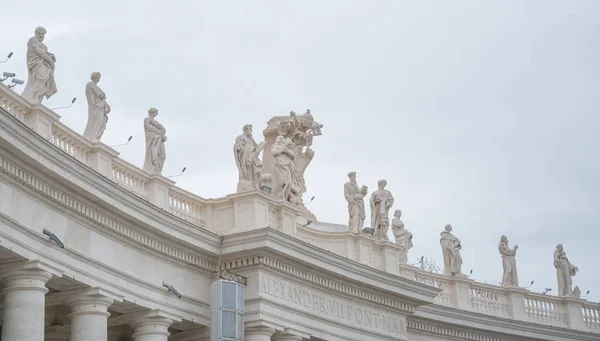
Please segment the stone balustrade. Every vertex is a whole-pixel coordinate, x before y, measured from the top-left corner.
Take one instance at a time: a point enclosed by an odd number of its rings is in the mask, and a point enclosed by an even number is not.
[[[467,278],[451,277],[424,271],[410,265],[400,265],[400,272],[401,276],[443,290],[434,301],[436,304],[483,314],[559,327],[568,328],[591,332],[600,332],[600,304],[589,302],[583,299],[564,298],[532,292],[523,288],[509,288],[479,283]]]
[[[118,157],[119,153],[101,142],[91,142],[59,121],[61,117],[42,105],[32,105],[4,85],[0,83],[0,107],[55,146],[118,185],[163,210],[199,227],[210,226],[212,231],[223,234],[235,233],[268,226],[344,256],[354,261],[443,290],[433,302],[439,305],[506,318],[591,332],[600,333],[600,305],[579,299],[558,297],[533,293],[523,288],[507,288],[479,283],[467,278],[450,277],[424,271],[408,265],[400,265],[397,255],[398,249],[393,243],[380,241],[366,235],[345,233],[343,239],[337,234],[319,233],[296,219],[300,215],[300,209],[261,192],[255,191],[233,194],[223,198],[205,199],[177,187],[174,182],[160,175],[152,175]]]

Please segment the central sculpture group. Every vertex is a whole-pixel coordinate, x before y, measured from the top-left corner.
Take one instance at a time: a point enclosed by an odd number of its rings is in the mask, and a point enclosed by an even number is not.
[[[277,116],[268,121],[264,131],[265,141],[258,143],[253,138],[251,125],[244,125],[242,134],[235,139],[233,151],[239,174],[237,191],[262,190],[300,209],[303,216],[315,222],[316,218],[305,206],[301,197],[306,191],[304,172],[315,154],[311,148],[314,136],[320,136],[323,125],[313,120],[312,113],[308,110],[302,116],[292,111],[289,116]],[[33,103],[41,103],[44,97],[49,98],[57,92],[54,76],[56,58],[43,43],[46,33],[44,27],[38,27],[27,43],[27,57],[28,79],[22,97]],[[83,136],[94,143],[99,142],[106,128],[111,107],[106,101],[106,95],[98,85],[102,74],[94,71],[85,89],[88,105],[88,120]],[[156,119],[159,110],[150,108],[144,122],[146,149],[143,170],[151,174],[161,174],[166,157],[166,130]],[[389,211],[395,202],[390,190],[385,189],[387,180],[378,180],[378,189],[370,196],[371,222],[374,237],[383,242],[389,242]],[[348,225],[350,233],[362,233],[366,217],[364,201],[368,190],[367,186],[358,187],[355,172],[349,172],[349,181],[344,186],[344,195],[348,204]],[[452,227],[449,223],[441,233],[440,240],[444,261],[444,276],[466,277],[462,272],[461,241],[452,234]],[[570,263],[560,243],[554,253],[554,266],[557,272],[558,296],[579,296],[579,288],[572,289],[572,278],[579,269]],[[511,249],[506,236],[501,236],[498,248],[501,255],[503,267],[502,287],[519,287],[515,258],[518,245]],[[413,245],[412,241],[413,235],[403,226],[400,210],[396,210],[391,225],[396,244],[400,249],[398,256],[401,264],[407,264],[409,250]],[[262,151],[263,157],[261,162],[260,155]]]

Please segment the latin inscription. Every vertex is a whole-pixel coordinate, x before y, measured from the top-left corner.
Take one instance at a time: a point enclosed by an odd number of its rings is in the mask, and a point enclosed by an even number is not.
[[[359,325],[373,329],[384,331],[390,334],[401,335],[406,335],[406,330],[405,321],[397,317],[371,309],[350,304],[333,298],[329,298],[302,288],[288,282],[275,278],[269,276],[263,275],[261,281],[260,288],[260,292],[267,294],[295,305],[338,320],[342,320],[352,325],[360,324]]]

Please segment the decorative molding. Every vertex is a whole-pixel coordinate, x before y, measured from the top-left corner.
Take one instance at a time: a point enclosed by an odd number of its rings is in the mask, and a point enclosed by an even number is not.
[[[476,331],[472,331],[460,328],[453,328],[409,319],[407,322],[407,327],[409,332],[419,332],[438,337],[440,336],[453,338],[458,340],[473,341],[526,341],[522,338],[506,338],[494,336]]]
[[[221,265],[221,270],[230,270],[255,266],[259,266],[275,270],[280,273],[283,273],[290,277],[301,280],[303,284],[312,284],[318,287],[327,289],[345,297],[351,297],[355,299],[368,302],[380,306],[382,306],[407,313],[414,313],[415,309],[414,305],[394,299],[363,289],[324,277],[313,272],[302,269],[269,256],[254,256],[250,257],[245,257],[232,260],[226,260]]]
[[[4,174],[50,201],[72,213],[113,232],[115,234],[140,246],[154,251],[184,264],[189,265],[212,272],[216,270],[216,262],[205,259],[196,255],[191,252],[174,247],[155,238],[143,234],[130,228],[57,189],[53,187],[11,162],[2,155],[0,155],[0,173]]]

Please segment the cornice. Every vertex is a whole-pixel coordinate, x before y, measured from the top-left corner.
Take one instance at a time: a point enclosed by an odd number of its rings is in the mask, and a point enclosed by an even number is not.
[[[323,289],[346,298],[351,298],[376,305],[410,314],[414,313],[415,309],[414,305],[408,303],[373,291],[368,288],[350,284],[349,281],[342,282],[306,269],[297,266],[268,255],[260,255],[224,261],[222,265],[222,269],[227,270],[241,269],[256,266],[273,270],[277,273],[289,278],[300,280],[304,284],[311,285],[317,288]]]
[[[218,235],[205,229],[198,225],[187,221],[152,204],[148,200],[108,179],[47,141],[13,116],[0,107],[0,138],[8,141],[2,146],[19,159],[36,169],[44,169],[44,176],[51,177],[53,182],[63,185],[87,198],[94,197],[103,204],[111,206],[111,210],[135,219],[140,219],[144,223],[153,227],[157,233],[162,233],[168,236],[174,232],[195,239],[193,244],[201,245],[211,253],[216,254],[220,239]]]
[[[450,338],[454,340],[467,341],[522,341],[535,340],[529,338],[525,339],[520,337],[518,338],[509,338],[491,335],[487,333],[479,331],[471,330],[464,328],[457,328],[448,326],[444,326],[436,323],[431,323],[424,321],[409,319],[407,321],[407,328],[409,332],[414,332],[427,334],[433,337],[441,337],[439,336]]]
[[[151,250],[154,252],[187,265],[189,265],[211,272],[216,270],[216,262],[212,261],[200,256],[195,252],[183,249],[133,229],[88,205],[68,194],[48,184],[10,161],[2,155],[0,155],[0,172],[15,181],[24,186],[46,200],[51,202],[67,211],[109,231],[114,235],[133,243],[147,250]]]
[[[334,276],[340,278],[341,283],[356,282],[362,287],[367,287],[396,296],[402,296],[405,302],[415,305],[431,304],[441,290],[405,278],[381,271],[317,247],[270,228],[257,229],[225,237],[223,248],[223,256],[227,259],[241,259],[248,258],[248,255],[265,256],[287,265],[287,268],[293,268],[292,264],[297,263],[316,272],[320,270],[331,280]],[[273,262],[273,267],[278,266]]]

